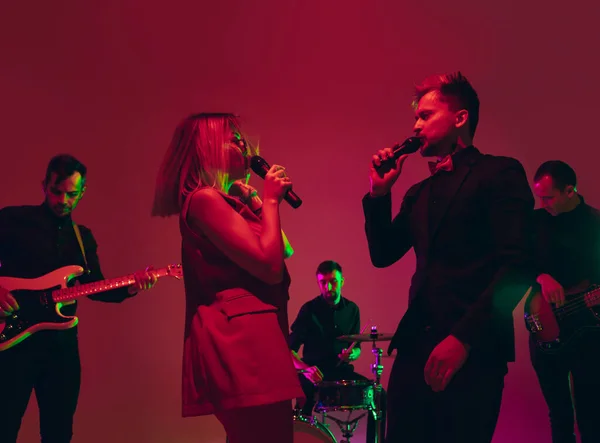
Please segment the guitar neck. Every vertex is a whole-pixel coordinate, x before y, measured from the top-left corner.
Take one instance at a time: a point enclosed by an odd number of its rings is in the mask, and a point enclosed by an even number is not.
[[[597,288],[593,290],[586,293],[585,297],[586,301],[589,306],[595,306],[599,304],[600,302],[600,288]]]
[[[95,282],[59,289],[52,292],[52,299],[55,303],[73,300],[80,297],[126,287],[133,285],[135,282],[134,274],[111,279],[107,279]],[[152,274],[159,278],[169,275],[169,268],[163,268],[149,271]]]

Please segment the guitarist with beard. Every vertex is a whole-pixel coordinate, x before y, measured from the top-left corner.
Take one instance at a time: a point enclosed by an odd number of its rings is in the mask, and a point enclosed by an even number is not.
[[[59,155],[50,160],[42,186],[45,196],[44,204],[36,206],[20,206],[6,207],[0,210],[0,276],[35,279],[64,266],[79,265],[88,272],[78,279],[82,284],[104,280],[100,267],[96,242],[90,230],[83,226],[77,227],[71,219],[71,215],[86,190],[86,167],[71,155]],[[0,402],[0,440],[4,443],[16,443],[21,422],[33,389],[38,402],[41,439],[43,443],[66,443],[71,442],[73,419],[77,404],[80,385],[80,363],[77,336],[77,327],[64,330],[45,330],[37,332],[15,346],[0,352],[0,379],[2,383],[2,398]],[[134,274],[135,284],[101,293],[90,295],[90,299],[107,302],[120,302],[134,295],[137,291],[151,288],[158,278],[147,270]],[[6,288],[0,287],[0,318],[19,314],[18,297],[14,297]],[[75,315],[76,303],[62,308],[63,315]]]
[[[573,411],[576,405],[577,422],[583,443],[600,442],[599,410],[600,386],[600,322],[593,314],[593,309],[598,302],[599,292],[592,291],[591,284],[600,284],[600,211],[588,205],[577,191],[576,173],[569,165],[561,161],[547,161],[539,167],[534,177],[534,193],[540,201],[541,208],[534,211],[534,224],[538,289],[535,302],[531,297],[526,305],[526,322],[531,322],[527,314],[535,314],[532,318],[542,324],[544,320],[550,319],[537,335],[530,325],[530,356],[549,410],[553,443],[575,443]],[[539,336],[553,333],[553,318],[544,317],[545,313],[555,314],[560,332],[559,348],[554,353],[540,344]]]

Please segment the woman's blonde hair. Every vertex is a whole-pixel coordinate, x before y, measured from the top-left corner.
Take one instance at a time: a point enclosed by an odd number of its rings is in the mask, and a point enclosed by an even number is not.
[[[192,115],[183,120],[177,127],[158,172],[157,176],[152,215],[166,217],[179,213],[187,196],[201,186],[210,186],[226,193],[230,185],[229,174],[234,162],[238,156],[234,156],[229,148],[231,143],[231,138],[235,133],[239,133],[239,119],[232,114],[203,113]]]

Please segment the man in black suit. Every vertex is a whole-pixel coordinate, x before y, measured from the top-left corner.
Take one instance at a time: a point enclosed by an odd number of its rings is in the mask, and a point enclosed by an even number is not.
[[[410,188],[405,195],[399,214],[392,220],[391,189],[399,176],[407,155],[400,156],[394,163],[392,149],[381,150],[373,157],[370,174],[370,191],[363,199],[368,244],[372,263],[379,268],[390,266],[414,248],[417,263],[409,294],[409,306],[397,329],[389,350],[398,349],[388,385],[388,414],[387,443],[406,442],[461,442],[486,443],[491,441],[498,418],[508,361],[514,361],[514,337],[512,310],[525,293],[530,283],[524,270],[530,266],[527,233],[528,218],[535,204],[523,166],[515,159],[482,154],[472,143],[479,117],[479,100],[476,92],[466,78],[459,72],[428,78],[416,88],[414,133],[422,139],[421,154],[425,157],[437,157],[437,163],[430,163],[431,176]]]

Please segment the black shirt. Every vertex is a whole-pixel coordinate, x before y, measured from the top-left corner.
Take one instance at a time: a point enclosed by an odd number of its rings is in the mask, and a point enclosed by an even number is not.
[[[430,231],[440,222],[439,218],[445,215],[438,210],[439,207],[447,207],[449,203],[454,197],[455,191],[452,183],[455,179],[453,176],[453,171],[449,171],[441,170],[434,174],[428,181],[426,186],[429,186],[429,199],[428,224]],[[451,155],[454,170],[463,164],[467,163],[480,152],[473,145],[454,151]]]
[[[291,326],[291,332],[289,338],[289,345],[291,349],[297,352],[303,344],[303,361],[308,364],[318,366],[322,371],[336,366],[339,361],[338,354],[350,346],[350,342],[335,339],[341,335],[356,334],[360,332],[360,315],[358,305],[342,296],[338,305],[331,306],[319,295],[302,306],[296,319]],[[360,342],[354,346],[360,349]],[[342,364],[346,366],[352,366],[346,363]]]
[[[73,227],[73,222],[70,216],[58,217],[44,204],[36,206],[18,206],[6,207],[0,210],[0,275],[28,279],[40,277],[63,266],[76,265],[86,268],[82,252]],[[97,250],[97,244],[90,230],[84,226],[79,225],[89,270],[76,280],[82,283],[103,280]],[[108,302],[120,302],[131,296],[125,287],[101,293],[90,295],[90,299]],[[75,315],[76,303],[62,307],[62,312],[66,315]]]
[[[571,211],[554,216],[541,209],[534,211],[534,216],[536,268],[537,275],[544,273],[549,274],[566,289],[574,286],[586,280],[590,283],[600,284],[600,211],[586,204],[581,196],[581,203]]]

